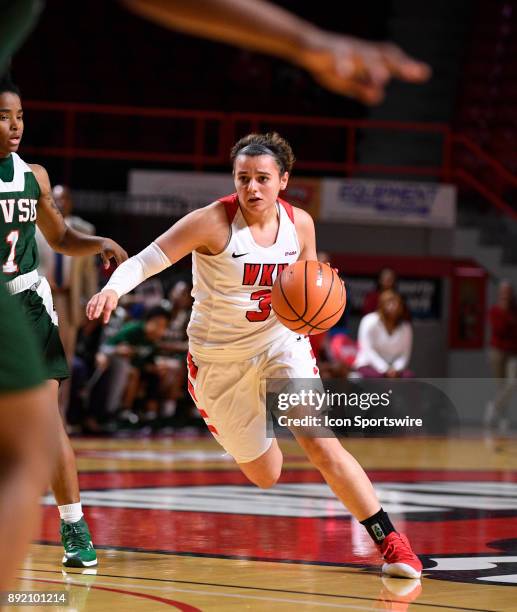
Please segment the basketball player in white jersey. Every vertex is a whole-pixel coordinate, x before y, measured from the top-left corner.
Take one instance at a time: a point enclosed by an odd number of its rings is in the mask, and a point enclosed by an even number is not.
[[[279,192],[286,188],[294,158],[290,145],[277,134],[268,134],[251,134],[236,143],[231,154],[236,192],[188,214],[142,251],[119,266],[104,289],[92,297],[87,306],[87,316],[92,319],[102,316],[106,324],[121,297],[146,279],[191,253],[193,258],[193,296],[195,300],[189,326],[189,390],[210,430],[218,441],[235,460],[248,479],[261,488],[272,487],[280,476],[283,458],[277,440],[266,436],[265,379],[316,379],[318,375],[308,339],[302,338],[282,325],[270,308],[271,288],[278,273],[286,266],[298,260],[316,260],[315,228],[309,213],[278,198]],[[405,536],[396,532],[388,516],[382,509],[369,479],[359,464],[342,446],[337,438],[302,437],[294,432],[299,443],[335,493],[348,509],[365,527],[385,558],[383,572],[412,579],[420,577],[422,566]]]

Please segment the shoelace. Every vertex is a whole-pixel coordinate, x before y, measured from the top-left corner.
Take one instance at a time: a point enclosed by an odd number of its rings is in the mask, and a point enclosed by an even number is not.
[[[89,548],[90,544],[90,540],[88,534],[83,532],[80,527],[72,523],[73,524],[65,524],[64,529],[64,536],[73,538],[72,546],[75,548]]]
[[[408,546],[402,537],[398,536],[396,540],[398,544],[397,549],[398,547],[399,556],[402,557],[413,558],[413,554]],[[389,560],[395,549],[395,542],[391,540],[383,553],[384,558],[389,561]]]

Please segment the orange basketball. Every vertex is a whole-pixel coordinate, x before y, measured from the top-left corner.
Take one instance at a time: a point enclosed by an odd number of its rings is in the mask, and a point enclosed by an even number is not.
[[[272,307],[280,322],[293,331],[305,335],[318,334],[327,330],[337,323],[343,313],[346,303],[346,292],[344,284],[338,275],[329,265],[314,261],[298,261],[283,270],[276,280],[272,290]]]

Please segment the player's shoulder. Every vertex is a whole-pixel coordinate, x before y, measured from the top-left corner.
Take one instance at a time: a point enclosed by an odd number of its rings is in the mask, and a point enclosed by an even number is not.
[[[193,234],[198,238],[199,244],[196,250],[202,253],[208,253],[213,254],[218,253],[223,250],[228,238],[228,234],[231,223],[228,216],[224,203],[217,200],[208,205],[197,209],[185,217],[183,221],[184,225],[184,229]]]
[[[217,200],[203,207],[197,209],[191,214],[196,223],[200,223],[210,225],[228,224],[228,217],[227,208],[224,202],[220,200]]]
[[[292,220],[295,226],[297,231],[302,233],[307,232],[314,233],[314,222],[311,216],[308,212],[301,208],[292,206]]]
[[[27,165],[30,169],[34,175],[40,187],[48,186],[50,189],[50,181],[48,173],[44,166],[37,164],[31,163],[27,163]]]
[[[298,223],[303,223],[311,225],[315,225],[312,217],[307,211],[303,209],[298,207],[292,206],[294,218],[295,223],[300,222]]]
[[[229,229],[229,223],[225,212],[224,205],[217,201],[215,201],[210,204],[194,210],[180,220],[176,226],[176,230],[185,236],[191,250],[204,254],[216,254],[223,250],[227,240]]]

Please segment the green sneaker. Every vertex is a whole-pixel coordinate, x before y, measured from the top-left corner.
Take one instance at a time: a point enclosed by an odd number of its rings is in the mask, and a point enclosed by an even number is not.
[[[61,520],[61,525],[60,529],[61,539],[65,552],[62,562],[65,567],[91,567],[97,565],[97,558],[88,527],[88,526],[83,516],[78,522],[68,524]]]

